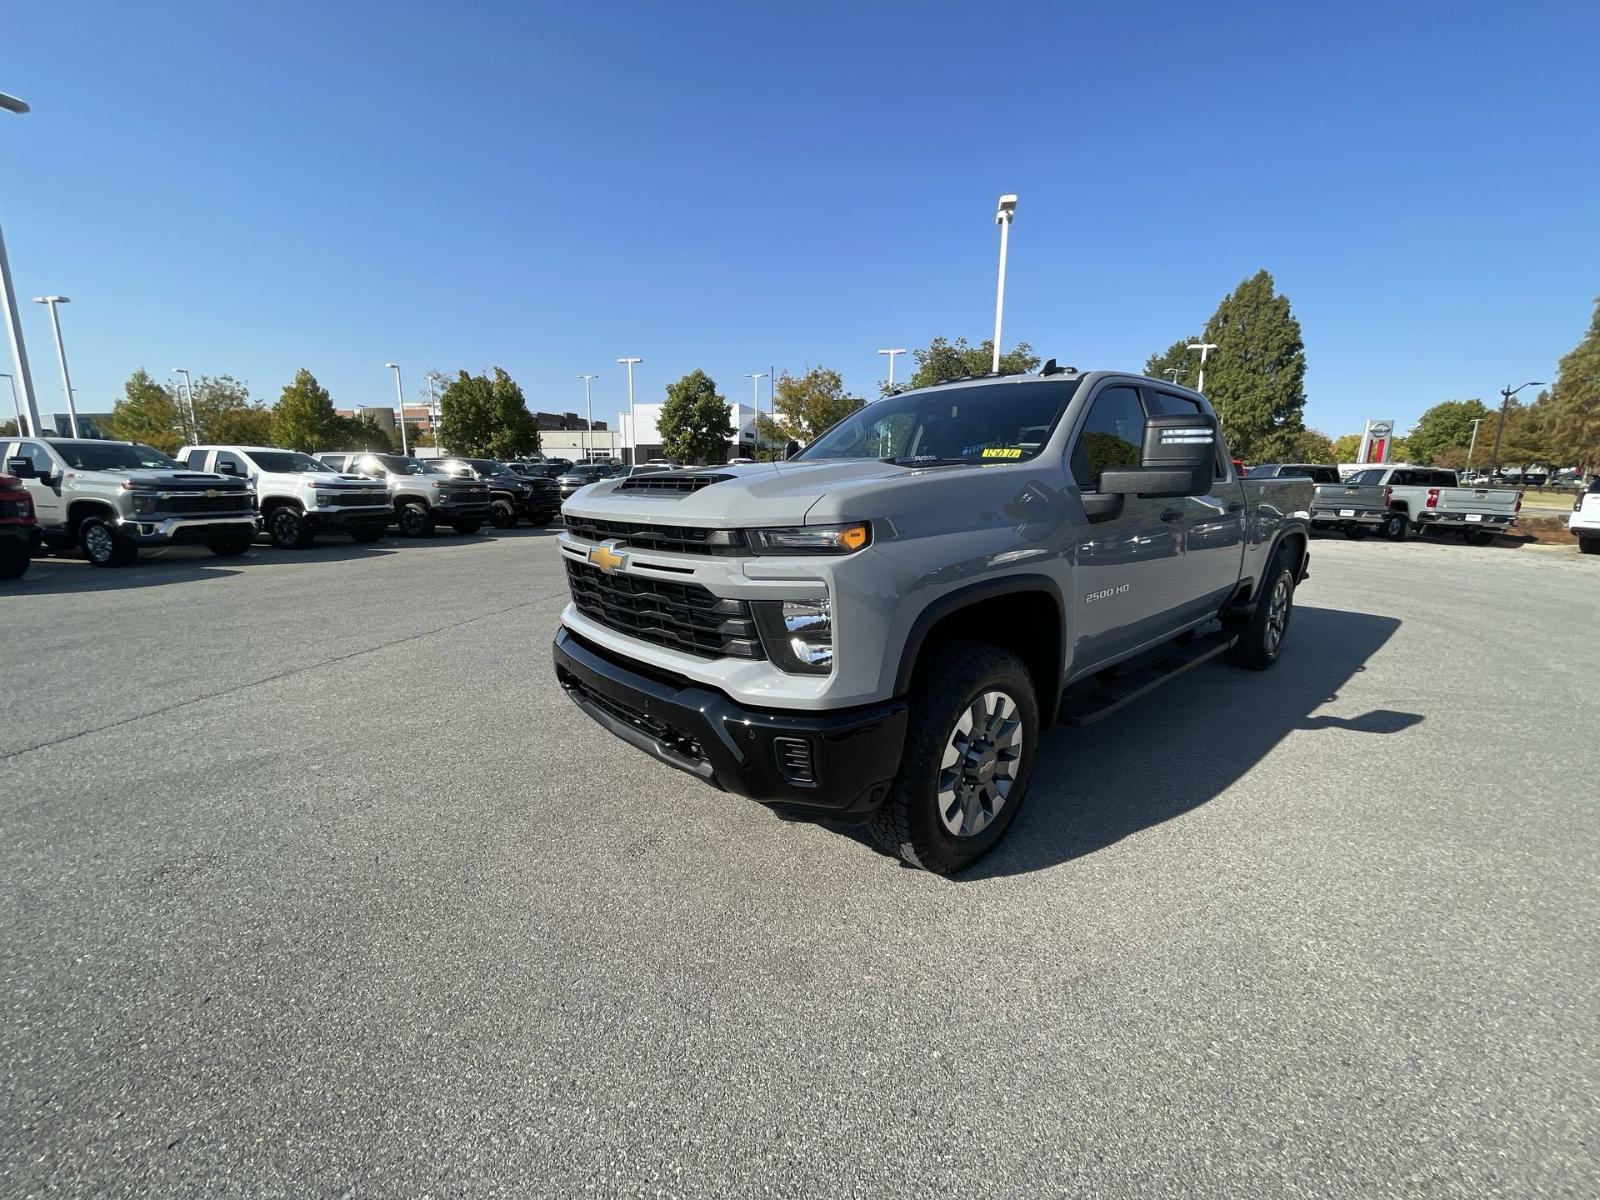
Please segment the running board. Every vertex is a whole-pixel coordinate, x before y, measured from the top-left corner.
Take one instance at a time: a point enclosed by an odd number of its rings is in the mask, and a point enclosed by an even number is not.
[[[1078,727],[1090,725],[1166,682],[1230,649],[1238,639],[1236,635],[1217,632],[1174,645],[1166,655],[1152,662],[1104,677],[1097,688],[1063,698],[1059,719],[1060,723]]]

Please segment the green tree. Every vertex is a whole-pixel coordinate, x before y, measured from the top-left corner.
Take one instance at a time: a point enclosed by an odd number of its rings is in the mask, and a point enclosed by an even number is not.
[[[1588,329],[1575,348],[1560,360],[1558,377],[1552,395],[1551,436],[1560,457],[1566,461],[1556,465],[1576,465],[1585,473],[1600,465],[1600,298],[1597,298]]]
[[[1350,434],[1341,436],[1333,441],[1333,462],[1354,462],[1359,451],[1361,440],[1361,434]]]
[[[1331,464],[1339,461],[1335,456],[1335,444],[1325,433],[1312,429],[1302,429],[1294,437],[1291,447],[1292,451],[1291,461],[1320,464]]]
[[[912,354],[917,365],[907,386],[918,388],[970,376],[976,377],[991,374],[994,339],[987,339],[973,347],[963,338],[957,338],[953,343],[942,337],[935,337],[927,347],[914,350]],[[1020,342],[1012,350],[1001,354],[1000,369],[1002,374],[1020,374],[1037,370],[1041,360],[1028,343]]]
[[[820,366],[809,367],[803,375],[794,376],[784,371],[774,387],[773,408],[777,415],[776,430],[780,435],[780,444],[790,439],[808,442],[836,423],[865,405],[864,399],[846,394],[841,375],[837,371]],[[767,429],[763,427],[761,441],[767,443]]]
[[[271,411],[251,399],[247,385],[226,375],[218,376],[201,376],[194,380],[192,395],[197,428],[196,439],[207,443],[260,444],[271,441]]]
[[[0,438],[14,437],[19,435],[18,423],[15,419],[9,419],[0,423]]]
[[[1282,451],[1291,447],[1303,427],[1305,356],[1300,326],[1292,313],[1288,298],[1276,292],[1272,276],[1264,269],[1239,284],[1221,303],[1205,327],[1203,341],[1217,345],[1206,365],[1207,395],[1218,413],[1228,444],[1235,455],[1254,461],[1281,460]]]
[[[717,393],[715,382],[704,371],[697,369],[668,386],[658,423],[664,451],[671,458],[690,463],[726,462],[728,441],[735,433],[730,420],[730,407],[725,398]]]
[[[346,416],[336,414],[322,432],[320,445],[324,449],[334,451],[348,451],[365,450],[383,453],[392,453],[397,449],[394,440],[374,419],[366,415]]]
[[[1445,469],[1462,470],[1467,466],[1468,446],[1454,445],[1444,447],[1434,452],[1431,465]]]
[[[1196,387],[1200,362],[1199,353],[1188,349],[1189,345],[1200,340],[1196,335],[1179,340],[1162,353],[1147,358],[1144,374],[1150,378],[1167,380],[1185,387]]]
[[[329,393],[309,370],[301,368],[296,374],[292,383],[284,388],[271,416],[271,437],[275,445],[308,453],[320,450],[341,448],[330,444],[334,434],[339,431],[338,420]]]
[[[1447,447],[1469,445],[1472,438],[1474,420],[1488,418],[1490,410],[1480,399],[1461,401],[1443,401],[1427,409],[1405,437],[1412,456],[1412,461],[1422,465],[1434,465],[1439,452]]]
[[[521,387],[500,367],[494,367],[491,383],[493,402],[494,430],[490,443],[491,456],[500,459],[519,458],[539,451],[541,443],[536,417],[528,410]]]
[[[185,426],[182,412],[173,391],[150,376],[142,367],[124,383],[124,396],[114,403],[109,432],[118,439],[143,443],[167,453],[175,453],[185,439]]]
[[[456,379],[447,385],[439,401],[440,419],[440,439],[453,453],[475,457],[490,455],[497,427],[498,406],[493,383],[486,375],[472,375],[461,369]]]

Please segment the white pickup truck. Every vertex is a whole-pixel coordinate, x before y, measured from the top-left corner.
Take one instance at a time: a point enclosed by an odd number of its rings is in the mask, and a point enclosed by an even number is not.
[[[1486,544],[1499,532],[1511,528],[1520,512],[1522,492],[1501,489],[1459,487],[1456,472],[1437,468],[1392,465],[1360,468],[1339,484],[1319,484],[1314,490],[1312,518],[1313,528],[1341,528],[1349,537],[1360,537],[1373,530],[1394,541],[1401,541],[1411,532],[1459,532],[1471,544]]]
[[[1577,497],[1569,522],[1569,531],[1577,538],[1580,551],[1585,554],[1600,555],[1600,474],[1588,483],[1586,490]]]
[[[192,469],[248,480],[256,491],[262,522],[273,544],[286,550],[310,547],[318,533],[347,534],[358,542],[373,542],[382,536],[393,516],[387,487],[360,476],[341,474],[306,454],[278,448],[237,445],[184,446],[177,456]]]

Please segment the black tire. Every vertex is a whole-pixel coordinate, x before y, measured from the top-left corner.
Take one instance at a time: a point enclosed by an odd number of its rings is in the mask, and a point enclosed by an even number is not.
[[[302,549],[313,545],[315,535],[301,510],[292,505],[284,504],[272,510],[266,520],[269,538],[273,545],[283,549]]]
[[[458,534],[468,535],[477,533],[482,527],[484,523],[482,519],[469,519],[452,522],[452,526]]]
[[[491,522],[496,529],[507,529],[512,528],[518,523],[518,515],[510,502],[503,500],[497,500],[492,503],[490,518]]]
[[[557,513],[553,510],[550,511],[538,513],[530,518],[530,522],[534,527],[541,528],[549,526],[555,520]]]
[[[236,557],[247,553],[252,547],[254,543],[254,536],[241,534],[228,537],[211,539],[206,544],[208,549],[215,555],[219,557]]]
[[[1287,638],[1293,610],[1293,599],[1296,582],[1291,557],[1280,550],[1274,556],[1264,576],[1265,583],[1259,599],[1249,616],[1236,630],[1238,638],[1230,653],[1231,660],[1237,665],[1254,670],[1266,670],[1278,661]]]
[[[1363,527],[1352,525],[1345,527],[1343,531],[1346,538],[1350,540],[1362,540],[1367,537],[1369,531]]]
[[[398,520],[401,536],[415,538],[429,537],[435,532],[436,520],[431,510],[422,502],[412,501],[401,505],[398,512]]]
[[[1488,545],[1495,539],[1496,533],[1491,529],[1473,529],[1464,531],[1463,536],[1466,542],[1471,545],[1478,546]]]
[[[1389,541],[1398,542],[1404,541],[1409,533],[1410,523],[1407,515],[1403,510],[1396,509],[1389,512],[1380,528],[1383,537]]]
[[[383,527],[352,532],[351,537],[356,543],[369,544],[378,541],[386,531]]]
[[[1588,555],[1600,555],[1600,537],[1580,537],[1578,541],[1580,553]]]
[[[1039,732],[1038,706],[1033,681],[1022,661],[1006,650],[977,642],[942,642],[927,647],[912,683],[906,742],[899,774],[870,826],[877,843],[909,864],[941,875],[961,870],[991,850],[1005,835],[1025,799]],[[958,725],[985,695],[998,692],[1009,699],[1013,715],[994,717],[1005,730],[1020,733],[1020,747],[1014,757],[1004,758],[1004,751],[980,738],[972,750],[989,766],[977,769],[982,778],[968,807],[953,797],[950,806],[953,818],[965,823],[970,815],[982,820],[974,834],[953,834],[941,814],[939,797],[942,774],[959,789],[968,772],[941,768],[946,753],[958,736]],[[994,772],[1004,761],[1013,764],[1013,776],[998,806],[991,807],[999,781]]]
[[[79,547],[92,566],[106,568],[127,566],[136,560],[138,551],[137,544],[117,534],[115,526],[108,520],[98,517],[88,517],[80,523],[78,533]]]
[[[0,549],[0,580],[15,580],[26,574],[31,564],[31,555],[26,547],[9,548]]]
[[[71,552],[77,545],[71,537],[59,535],[43,535],[42,540],[44,547],[55,553]]]

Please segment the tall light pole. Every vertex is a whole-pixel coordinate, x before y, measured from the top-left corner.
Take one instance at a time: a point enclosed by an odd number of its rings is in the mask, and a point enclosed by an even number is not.
[[[1501,392],[1503,398],[1490,466],[1491,473],[1498,470],[1501,466],[1500,457],[1501,444],[1508,407],[1513,397],[1522,390],[1531,386],[1544,386],[1543,381],[1529,381],[1513,389],[1508,384]]]
[[[1001,231],[992,366],[992,373],[998,374],[1000,370],[1002,319],[1009,230],[1014,216],[1018,198],[1015,194],[1006,194],[999,198],[995,220]]]
[[[75,439],[80,436],[73,392],[70,381],[58,313],[58,305],[71,302],[69,297],[52,295],[43,297],[35,297],[34,302],[48,306],[50,312],[70,424],[71,436]]]
[[[768,373],[747,373],[745,377],[752,379],[753,389],[753,404],[755,412],[755,427],[757,446],[757,458],[759,458],[761,442],[760,423],[760,381],[768,377]]]
[[[894,385],[894,367],[895,357],[906,352],[904,348],[882,349],[876,351],[878,355],[887,357],[888,363],[888,376],[885,390],[892,393]]]
[[[16,414],[17,426],[19,435],[27,435],[27,429],[23,417],[22,408],[15,377],[8,373],[0,373],[0,377],[6,378],[10,383]]]
[[[1200,351],[1201,357],[1201,364],[1199,370],[1196,390],[1204,394],[1205,367],[1210,351],[1218,348],[1216,343],[1194,343],[1188,345],[1187,349]]]
[[[1168,377],[1170,381],[1176,384],[1181,373],[1181,368],[1168,368],[1163,370],[1163,374]]]
[[[402,454],[409,457],[409,447],[405,421],[405,407],[401,371],[397,364],[391,362],[384,365],[394,371],[398,408],[398,417],[402,440]]]
[[[616,361],[627,368],[629,445],[630,453],[629,463],[630,467],[637,465],[637,453],[638,445],[636,416],[634,398],[634,380],[633,367],[643,361],[641,357],[623,357]]]
[[[184,384],[183,396],[187,410],[189,433],[189,440],[193,442],[199,442],[200,440],[193,394],[192,383],[189,370],[184,368],[172,368],[169,373],[182,376]]]
[[[585,374],[578,377],[585,382],[586,410],[586,423],[584,433],[584,440],[585,462],[589,461],[592,456],[592,394],[591,389],[592,381],[600,376],[596,374]]]
[[[1470,470],[1472,463],[1476,440],[1478,433],[1479,427],[1485,418],[1480,418],[1472,420],[1472,433],[1469,445],[1469,449],[1465,465],[1464,470]]]
[[[25,344],[22,333],[11,274],[2,231],[0,231],[0,307],[3,307],[12,353],[15,373],[13,385],[19,380],[28,416],[26,430],[19,426],[19,432],[36,437],[42,432]],[[19,115],[28,113],[30,109],[26,103],[11,95],[0,93],[0,109]]]

